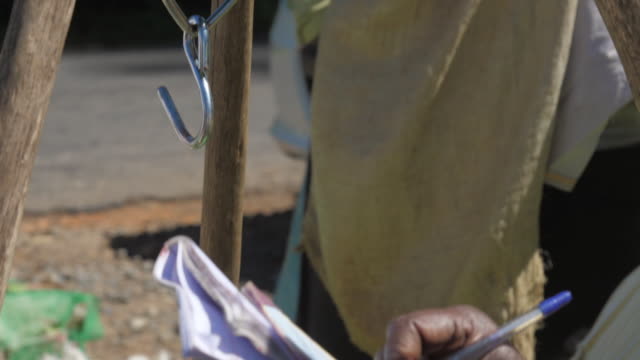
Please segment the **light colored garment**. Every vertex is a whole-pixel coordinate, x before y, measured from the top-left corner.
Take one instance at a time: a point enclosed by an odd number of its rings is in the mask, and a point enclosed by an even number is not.
[[[305,79],[302,61],[299,51],[299,43],[296,34],[296,21],[293,14],[288,5],[288,0],[280,0],[277,13],[270,34],[270,73],[274,88],[278,112],[270,129],[271,135],[275,138],[286,154],[299,158],[306,158],[308,154],[310,125],[310,100],[309,93]]]
[[[324,17],[312,104],[312,170],[311,209],[306,216],[304,242],[306,251],[333,298],[355,344],[371,354],[383,344],[386,324],[392,317],[418,309],[464,303],[475,305],[502,322],[533,307],[542,298],[544,278],[542,262],[538,253],[538,212],[552,129],[568,58],[577,1],[483,0],[342,0],[333,2]],[[528,331],[516,342],[528,358],[533,358],[533,331]]]
[[[629,106],[622,111],[617,111],[632,100],[630,90],[620,59],[606,27],[593,0],[579,0],[567,74],[564,81],[551,148],[551,155],[545,180],[548,184],[565,191],[571,191],[586,167],[595,150],[605,150],[640,143],[640,116],[633,106]],[[307,152],[309,120],[308,114],[296,111],[301,103],[305,110],[308,106],[308,92],[304,89],[292,96],[294,82],[290,78],[303,78],[299,65],[293,65],[281,58],[273,58],[272,62],[279,96],[279,105],[282,115],[275,123],[272,132],[277,140],[300,153]],[[287,0],[295,12],[286,7],[281,6],[271,35],[276,45],[285,41],[292,44],[291,37],[298,33],[297,41],[304,44],[318,36],[323,17],[331,0]],[[290,20],[297,15],[296,25],[287,23],[291,29],[285,31],[285,18]]]
[[[632,360],[640,359],[640,268],[638,268],[625,279],[611,296],[593,327],[574,355],[573,360],[599,360],[603,359]]]
[[[640,142],[640,118],[634,109],[616,114],[623,106],[631,101],[632,96],[625,73],[614,45],[597,7],[593,0],[580,0],[577,12],[570,56],[557,116],[546,179],[547,183],[562,190],[568,191],[572,190],[588,163],[596,149],[609,149],[622,147]]]

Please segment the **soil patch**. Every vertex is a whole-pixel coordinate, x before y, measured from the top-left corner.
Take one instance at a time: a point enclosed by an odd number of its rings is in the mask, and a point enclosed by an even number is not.
[[[136,355],[149,360],[182,358],[178,330],[177,304],[174,291],[158,283],[152,276],[153,261],[164,242],[174,235],[186,235],[198,240],[201,203],[197,200],[147,201],[128,204],[121,207],[76,213],[29,214],[24,218],[12,268],[12,278],[35,288],[51,288],[85,292],[95,295],[100,301],[101,319],[106,330],[103,339],[88,344],[87,352],[91,359],[106,360],[124,360]],[[270,194],[260,194],[244,199],[245,212],[243,237],[242,280],[253,280],[257,285],[268,291],[273,289],[284,251],[289,225],[293,195],[277,196]]]

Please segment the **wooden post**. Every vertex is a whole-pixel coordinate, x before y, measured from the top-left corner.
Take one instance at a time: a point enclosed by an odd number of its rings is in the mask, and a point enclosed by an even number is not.
[[[238,0],[238,2],[217,25],[211,38],[213,43],[211,47],[213,53],[210,78],[213,83],[214,109],[214,123],[212,133],[206,146],[203,197],[202,224],[200,238],[200,244],[203,250],[234,283],[238,284],[239,280],[242,239],[242,208],[241,204],[244,179],[246,148],[246,135],[252,47],[253,0]],[[212,6],[215,10],[224,0],[212,0]]]
[[[632,91],[637,109],[640,109],[640,0],[596,0],[597,5],[614,43],[619,54]]]
[[[60,59],[74,6],[75,0],[42,1],[38,0],[14,0],[11,17],[0,56],[0,305],[3,300],[10,272],[19,225],[22,217],[23,205],[28,183],[35,157],[41,126],[46,113],[55,78],[56,69]]]

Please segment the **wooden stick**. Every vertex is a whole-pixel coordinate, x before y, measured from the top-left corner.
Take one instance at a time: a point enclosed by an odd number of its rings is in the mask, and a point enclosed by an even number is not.
[[[640,110],[640,0],[595,0],[598,7],[619,54],[633,94],[636,107]]]
[[[46,113],[55,78],[56,69],[60,59],[72,14],[75,0],[42,1],[38,0],[14,0],[11,17],[0,56],[0,305],[3,300],[9,277],[19,225],[22,217],[24,200],[31,171],[34,161],[41,127]]]
[[[244,179],[246,148],[246,135],[252,47],[253,0],[239,0],[230,11],[217,25],[213,34],[211,48],[213,52],[210,78],[213,83],[214,109],[214,123],[212,133],[206,146],[202,218],[200,245],[205,252],[236,285],[239,281],[242,240],[242,194]],[[213,0],[212,5],[214,9],[222,4],[224,0]]]

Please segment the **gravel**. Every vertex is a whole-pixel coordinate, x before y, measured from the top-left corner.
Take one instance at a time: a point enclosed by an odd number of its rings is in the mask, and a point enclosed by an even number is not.
[[[173,290],[158,283],[152,276],[153,261],[162,242],[181,229],[191,228],[192,233],[197,233],[197,226],[187,226],[161,231],[155,234],[147,232],[139,233],[114,228],[74,227],[53,226],[34,232],[20,234],[12,270],[12,278],[38,288],[51,288],[85,292],[95,295],[100,301],[102,322],[106,333],[102,339],[87,344],[87,353],[90,359],[113,360],[158,360],[181,359],[181,353],[176,298]],[[245,252],[243,256],[243,279],[253,279],[259,286],[268,291],[272,289],[279,264],[282,259],[290,212],[245,218]],[[119,246],[113,247],[114,239],[108,234],[119,234]],[[136,253],[136,249],[151,250],[151,256]],[[156,241],[151,247],[141,244],[144,239]]]

